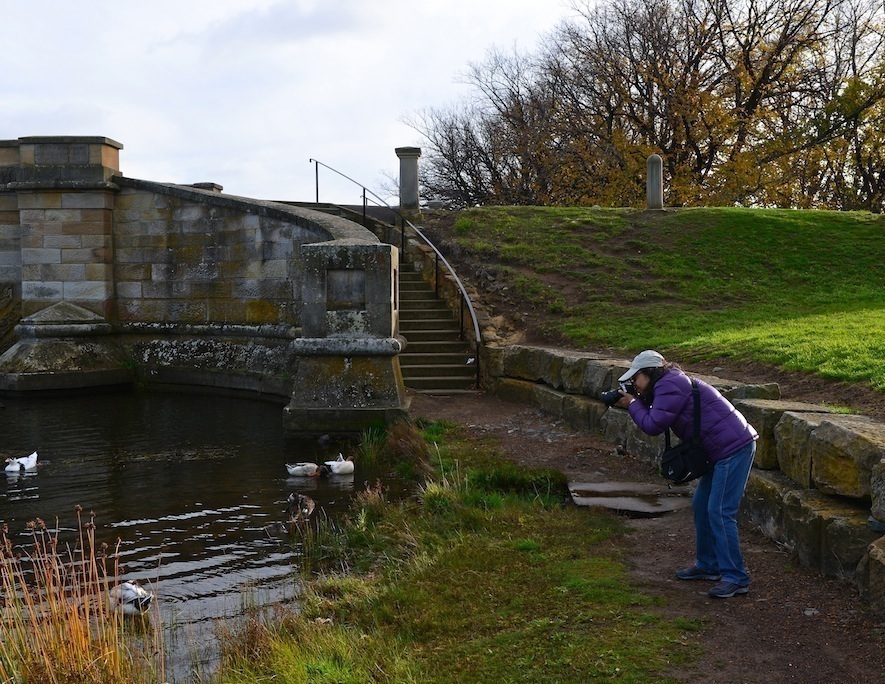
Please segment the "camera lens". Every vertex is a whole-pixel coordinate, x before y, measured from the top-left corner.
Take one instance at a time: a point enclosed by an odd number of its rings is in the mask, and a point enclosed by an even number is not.
[[[606,406],[610,407],[614,405],[621,397],[620,391],[616,389],[615,389],[600,393],[600,399]]]

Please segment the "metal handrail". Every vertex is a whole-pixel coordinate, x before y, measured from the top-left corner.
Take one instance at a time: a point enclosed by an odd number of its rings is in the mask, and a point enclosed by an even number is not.
[[[458,287],[462,297],[459,323],[463,339],[463,311],[465,302],[474,328],[476,376],[478,389],[480,384],[480,360],[479,347],[481,343],[481,337],[477,318],[471,301],[463,284],[451,265],[429,238],[425,235],[405,217],[399,209],[395,209],[379,196],[361,183],[332,167],[316,159],[310,158],[309,162],[315,164],[316,197],[316,203],[319,204],[319,166],[322,166],[362,188],[363,210],[363,220],[366,221],[367,193],[371,194],[377,201],[396,214],[435,254],[435,288],[438,295],[439,280],[438,275],[439,269],[438,265],[440,261],[445,265]],[[405,254],[405,226],[401,230],[401,243],[400,250],[401,254]]]

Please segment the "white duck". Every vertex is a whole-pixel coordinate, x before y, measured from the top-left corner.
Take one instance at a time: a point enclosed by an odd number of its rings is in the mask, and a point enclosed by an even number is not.
[[[125,581],[115,586],[109,592],[109,602],[112,610],[123,613],[123,615],[130,616],[140,615],[148,610],[154,597],[153,593],[149,592],[134,582]]]
[[[352,457],[344,458],[343,454],[339,453],[338,458],[332,461],[325,461],[319,470],[318,475],[326,475],[330,474],[339,475],[346,475],[354,473],[354,463]]]
[[[315,463],[303,462],[292,464],[285,464],[287,470],[290,476],[294,476],[305,477],[315,475],[319,469],[319,466]]]
[[[18,473],[28,470],[32,470],[36,469],[38,455],[36,451],[26,457],[16,458],[6,458],[5,472]]]

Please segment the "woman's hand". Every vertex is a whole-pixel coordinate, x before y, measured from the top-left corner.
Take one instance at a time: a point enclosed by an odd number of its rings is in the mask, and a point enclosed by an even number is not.
[[[627,409],[630,403],[636,399],[633,395],[629,394],[622,390],[619,390],[621,398],[613,405],[622,408]]]

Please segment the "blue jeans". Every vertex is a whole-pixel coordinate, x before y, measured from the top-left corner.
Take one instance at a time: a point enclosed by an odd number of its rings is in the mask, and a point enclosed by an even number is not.
[[[700,478],[693,497],[693,507],[696,532],[696,564],[700,569],[713,574],[721,574],[724,580],[746,587],[749,583],[749,576],[743,564],[737,526],[737,516],[756,450],[757,443],[753,442],[714,464],[713,471]]]

